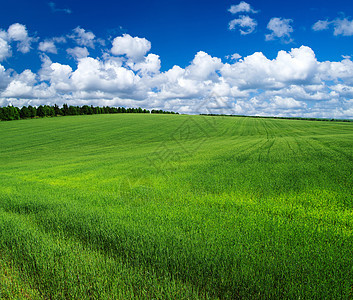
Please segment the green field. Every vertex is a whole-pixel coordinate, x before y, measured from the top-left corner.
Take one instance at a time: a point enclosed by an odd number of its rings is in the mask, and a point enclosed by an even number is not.
[[[230,117],[121,114],[48,118],[0,123],[0,298],[29,299],[323,299],[351,299],[353,295],[353,123]]]

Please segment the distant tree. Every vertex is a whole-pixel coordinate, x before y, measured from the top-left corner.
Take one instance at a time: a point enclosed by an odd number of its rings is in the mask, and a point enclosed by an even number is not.
[[[43,106],[41,104],[37,109],[37,116],[42,117],[46,116],[45,115],[45,111]]]
[[[100,107],[93,107],[93,105],[91,106],[92,110],[93,115],[94,114],[98,114],[99,108]]]
[[[69,106],[68,109],[68,115],[79,115],[80,113],[80,108],[77,106]]]
[[[54,113],[57,117],[57,115],[62,115],[62,111],[61,110],[57,104],[54,104],[54,109],[53,107],[54,111]]]
[[[110,114],[114,114],[118,112],[116,107],[109,107],[109,112]]]
[[[61,109],[62,113],[62,115],[67,116],[65,115],[69,115],[69,109],[67,104],[63,104],[63,108]]]
[[[31,117],[31,113],[30,109],[25,106],[23,106],[20,110],[20,115],[21,119],[31,118],[29,117]]]
[[[84,115],[92,115],[93,113],[93,111],[91,107],[87,105],[85,105],[80,108],[80,113]]]
[[[12,107],[14,111],[14,118],[15,120],[19,120],[20,118],[20,109],[17,107],[13,107],[12,105]]]
[[[7,121],[9,121],[13,119],[13,115],[12,117],[9,107],[3,107],[2,114],[2,120]]]
[[[30,105],[29,104],[28,108],[30,112],[30,118],[33,118],[37,116],[37,109],[34,107]]]
[[[45,112],[46,116],[54,117],[55,116],[55,112],[54,107],[47,105],[45,105],[44,108],[45,108]]]
[[[17,107],[9,106],[8,107],[4,107],[2,110],[2,120],[8,121],[12,120],[16,120],[20,119],[20,111]]]

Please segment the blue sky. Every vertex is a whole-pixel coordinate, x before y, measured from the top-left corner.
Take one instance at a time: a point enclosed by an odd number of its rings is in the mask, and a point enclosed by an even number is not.
[[[353,7],[349,1],[193,1],[177,0],[155,1],[27,1],[17,0],[2,2],[0,13],[0,105],[34,105],[55,103],[139,106],[150,108],[171,109],[186,113],[215,112],[225,112],[241,114],[330,117],[353,118],[352,60],[353,52]]]

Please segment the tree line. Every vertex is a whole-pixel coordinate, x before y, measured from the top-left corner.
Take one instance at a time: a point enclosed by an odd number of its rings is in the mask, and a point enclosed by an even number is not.
[[[65,104],[61,107],[55,104],[54,106],[45,105],[41,105],[37,107],[29,105],[28,107],[24,106],[20,108],[12,106],[0,107],[0,120],[5,121],[24,119],[48,117],[78,115],[108,114],[125,113],[166,114],[179,114],[172,111],[154,110],[156,109],[150,110],[142,109],[141,107],[137,108],[113,107],[105,106],[102,107],[96,106],[97,107],[85,105],[81,106],[69,106]]]

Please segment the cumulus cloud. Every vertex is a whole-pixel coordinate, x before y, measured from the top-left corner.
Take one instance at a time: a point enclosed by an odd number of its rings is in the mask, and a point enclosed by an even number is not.
[[[234,60],[235,61],[241,59],[242,57],[240,54],[236,53],[235,53],[231,55],[226,55],[225,58],[230,60]]]
[[[332,81],[336,83],[342,82],[342,81],[348,84],[353,85],[353,64],[352,60],[346,58],[339,62],[329,62],[331,61],[322,62],[319,67],[319,75],[321,80],[328,81]]]
[[[68,93],[75,91],[71,80],[71,76],[73,71],[69,65],[65,65],[58,63],[53,63],[48,56],[44,55],[42,57],[42,67],[39,72],[40,80],[43,82],[49,82],[51,88],[59,94],[67,92]]]
[[[0,38],[6,40],[7,40],[8,37],[7,32],[1,29],[0,30]]]
[[[344,19],[337,19],[333,22],[334,26],[334,34],[335,36],[339,35],[348,36],[352,36],[353,34],[353,20],[351,21],[346,18],[342,18]]]
[[[237,60],[243,57],[239,54],[237,53],[232,54],[230,57],[232,60]]]
[[[10,25],[7,31],[0,29],[0,62],[7,58],[12,56],[12,49],[11,44],[16,42],[17,46],[17,50],[22,53],[28,53],[31,49],[31,44],[37,40],[29,36],[26,26],[18,23]]]
[[[271,18],[266,28],[273,32],[269,34],[265,35],[265,37],[266,41],[270,41],[279,38],[283,41],[288,43],[293,41],[290,36],[290,35],[293,31],[293,29],[291,25],[290,24],[294,21],[290,19],[285,19],[274,17],[276,18]]]
[[[284,98],[280,96],[274,96],[272,100],[272,104],[273,104],[278,108],[290,109],[295,108],[305,107],[306,105],[304,102],[298,101],[293,98]]]
[[[29,52],[31,48],[31,44],[34,39],[28,36],[28,32],[27,31],[26,26],[18,23],[15,23],[10,26],[7,31],[9,40],[17,42],[17,50],[23,53],[27,53]]]
[[[331,21],[325,20],[320,20],[315,23],[312,27],[313,30],[316,31],[328,30],[331,26],[333,29],[333,34],[336,36],[342,35],[343,36],[352,36],[353,34],[353,20],[349,20],[349,18],[337,18]]]
[[[177,66],[175,66],[171,69],[158,75],[155,84],[158,90],[159,91],[150,95],[160,103],[167,102],[175,107],[177,105],[182,106],[185,113],[190,109],[195,110],[200,103],[200,99],[202,99],[209,96],[215,86],[213,85],[219,81],[219,77],[216,72],[221,68],[222,64],[221,60],[202,51],[200,51],[195,56],[191,64],[184,69]]]
[[[308,47],[301,46],[303,47],[292,49],[290,52],[280,51],[275,60],[270,60],[264,56],[262,52],[257,52],[252,55],[248,56],[233,64],[225,64],[220,71],[222,75],[227,81],[243,90],[260,89],[283,89],[286,85],[295,83],[308,84],[316,80],[315,75],[318,64],[314,52]]]
[[[96,47],[94,45],[96,41],[95,40],[95,35],[91,32],[84,29],[80,27],[76,27],[71,35],[68,35],[68,39],[69,38],[73,40],[80,46],[84,46],[92,48]]]
[[[114,55],[125,55],[129,58],[134,59],[141,59],[146,53],[150,51],[151,47],[151,43],[146,39],[145,38],[133,37],[128,34],[124,34],[123,36],[116,37],[113,41],[113,46],[110,52]]]
[[[9,84],[11,80],[9,75],[6,71],[4,67],[0,64],[0,91],[6,88],[8,84]]]
[[[240,18],[233,19],[233,20],[229,22],[229,28],[230,30],[234,30],[236,27],[240,27],[240,29],[239,30],[242,35],[246,35],[252,33],[255,29],[257,25],[257,21],[250,17],[245,15],[242,15],[238,17]]]
[[[132,71],[122,67],[113,60],[103,61],[89,57],[79,60],[77,68],[71,75],[72,81],[74,85],[78,90],[85,91],[105,91],[109,93],[116,92],[116,93],[130,91],[135,88],[135,87],[140,78]]]
[[[15,23],[8,28],[8,34],[9,38],[15,41],[25,41],[28,37],[26,26],[23,25],[18,23]]]
[[[25,70],[20,74],[15,76],[13,79],[4,91],[0,94],[4,97],[14,98],[18,97],[31,98],[32,96],[32,92],[36,83],[37,83],[36,78],[36,74],[29,70]]]
[[[55,54],[57,54],[57,49],[55,43],[53,41],[49,41],[47,40],[43,42],[41,42],[39,43],[38,50],[41,50],[39,51]]]
[[[320,83],[316,85],[315,84],[311,85],[294,85],[294,84],[287,86],[280,90],[280,93],[276,90],[271,91],[269,90],[265,92],[266,96],[271,99],[274,96],[279,94],[284,98],[292,98],[298,101],[306,102],[309,101],[326,101],[332,99],[338,95],[326,86]]]
[[[190,78],[200,80],[198,81],[211,80],[219,76],[216,74],[216,70],[218,70],[222,67],[222,63],[221,59],[215,57],[211,57],[210,55],[205,52],[201,51],[199,51],[195,56],[190,66],[187,67],[186,70],[187,73]]]
[[[153,75],[159,73],[161,66],[161,62],[159,56],[151,53],[144,57],[144,60],[137,63],[131,62],[131,68],[136,71],[139,71],[141,74],[146,75]]]
[[[78,60],[82,58],[87,57],[89,54],[89,52],[86,47],[76,47],[74,48],[70,48],[66,50],[69,55],[74,58]]]
[[[227,10],[231,13],[234,14],[246,12],[247,13],[257,13],[257,11],[252,8],[251,9],[251,5],[243,1],[242,1],[237,5],[233,5]]]
[[[344,84],[337,84],[330,87],[331,90],[336,92],[339,95],[341,95],[348,98],[349,99],[353,99],[353,86],[351,86]]]
[[[7,58],[7,57],[11,57],[12,54],[10,45],[9,45],[7,41],[0,37],[0,62]]]

